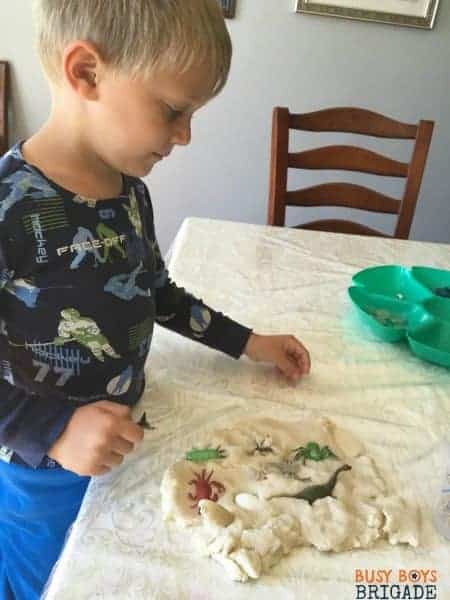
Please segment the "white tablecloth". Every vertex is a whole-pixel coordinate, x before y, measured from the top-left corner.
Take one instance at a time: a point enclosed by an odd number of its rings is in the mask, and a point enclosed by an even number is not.
[[[47,600],[120,599],[141,600],[291,600],[345,600],[355,598],[354,569],[438,569],[439,599],[450,599],[450,545],[437,534],[430,519],[444,472],[442,440],[448,437],[450,425],[450,371],[418,360],[403,343],[392,345],[380,342],[360,323],[346,293],[353,274],[364,267],[381,264],[423,265],[450,268],[450,246],[320,233],[199,219],[186,219],[174,242],[170,270],[172,278],[209,304],[262,333],[293,333],[312,351],[313,374],[295,387],[276,374],[273,368],[243,359],[236,361],[157,327],[148,364],[146,393],[135,415],[140,416],[144,409],[155,430],[146,432],[144,443],[124,465],[107,476],[93,480],[48,590]],[[241,584],[229,581],[221,567],[212,560],[197,557],[185,541],[190,531],[179,532],[161,520],[159,484],[165,469],[189,448],[195,435],[251,415],[292,419],[307,414],[328,416],[364,440],[369,453],[389,470],[400,493],[420,504],[423,519],[422,544],[418,549],[381,543],[371,550],[348,552],[342,555],[322,554],[308,547],[298,550],[255,583]]]

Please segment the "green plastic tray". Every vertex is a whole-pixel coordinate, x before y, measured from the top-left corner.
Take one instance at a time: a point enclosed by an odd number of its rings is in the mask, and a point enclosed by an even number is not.
[[[410,269],[396,265],[371,267],[358,273],[353,277],[354,285],[349,288],[349,295],[364,322],[368,325],[374,334],[384,341],[393,343],[406,339],[413,353],[427,361],[450,368],[450,271],[424,267],[414,267]]]

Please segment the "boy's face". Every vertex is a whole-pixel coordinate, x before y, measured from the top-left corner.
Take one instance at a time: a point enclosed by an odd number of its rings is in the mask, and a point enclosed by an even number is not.
[[[88,128],[87,135],[94,151],[109,166],[120,172],[135,176],[142,177],[148,174],[156,163],[168,156],[176,145],[188,145],[191,138],[191,121],[193,113],[205,104],[210,99],[211,93],[210,71],[204,67],[196,67],[183,74],[163,73],[156,73],[150,78],[132,79],[104,71],[97,84],[97,100],[85,103],[88,120]]]

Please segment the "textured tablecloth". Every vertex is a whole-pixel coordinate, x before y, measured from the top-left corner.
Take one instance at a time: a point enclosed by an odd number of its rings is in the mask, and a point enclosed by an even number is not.
[[[361,323],[346,294],[353,274],[362,268],[383,264],[423,265],[450,268],[450,246],[330,234],[199,219],[186,219],[171,249],[170,276],[204,301],[261,333],[293,333],[312,351],[312,375],[294,387],[267,365],[255,364],[245,358],[237,361],[157,327],[148,364],[147,389],[135,416],[145,411],[155,429],[147,432],[140,448],[121,467],[110,474],[92,481],[47,593],[47,600],[122,599],[141,600],[292,600],[345,600],[355,598],[354,569],[438,569],[439,599],[450,600],[450,543],[443,540],[433,528],[432,513],[444,471],[444,440],[450,436],[450,371],[418,360],[404,343],[392,345],[380,342]],[[252,415],[292,419],[306,415],[326,415],[364,440],[368,453],[387,468],[400,494],[418,502],[422,515],[422,545],[416,549],[382,542],[370,550],[325,555],[310,548],[299,549],[255,583],[239,584],[229,580],[220,565],[209,559],[196,557],[187,541],[189,530],[180,532],[162,521],[159,488],[164,470],[189,448],[195,435]]]

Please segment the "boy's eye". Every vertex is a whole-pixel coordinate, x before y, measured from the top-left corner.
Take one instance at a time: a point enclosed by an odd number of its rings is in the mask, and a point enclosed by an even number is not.
[[[173,121],[180,117],[182,114],[183,116],[183,111],[181,110],[176,109],[168,105],[166,105],[167,107],[168,117],[170,121]]]

